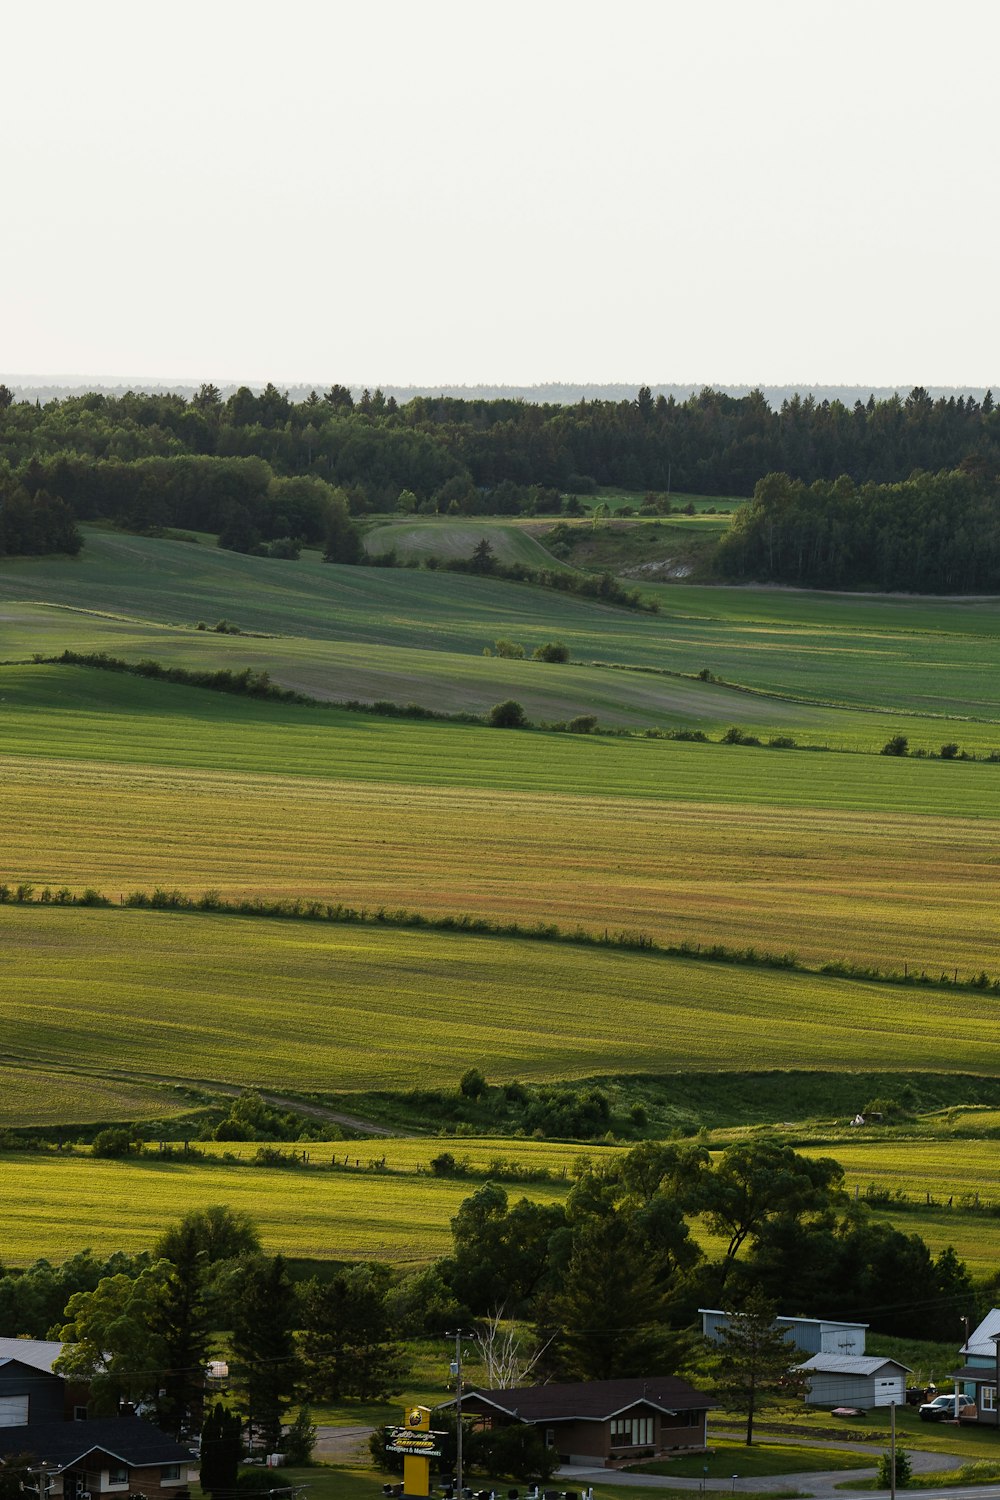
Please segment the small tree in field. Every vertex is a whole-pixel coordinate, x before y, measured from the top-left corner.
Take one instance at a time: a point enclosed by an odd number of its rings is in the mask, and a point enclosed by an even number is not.
[[[527,722],[523,706],[515,700],[507,700],[492,707],[487,717],[490,727],[514,728],[523,727]]]
[[[906,756],[909,752],[908,737],[898,733],[888,740],[879,753],[884,756],[895,756],[899,757]]]
[[[801,1358],[796,1348],[774,1324],[776,1306],[755,1289],[741,1313],[732,1314],[728,1326],[721,1331],[722,1350],[717,1370],[716,1391],[726,1408],[747,1414],[746,1444],[751,1446],[754,1418],[760,1406],[769,1400],[797,1398],[803,1390],[805,1380],[794,1368]]]

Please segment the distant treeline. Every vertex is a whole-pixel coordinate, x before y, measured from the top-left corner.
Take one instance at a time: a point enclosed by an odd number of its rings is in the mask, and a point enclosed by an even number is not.
[[[855,586],[928,593],[1000,592],[1000,487],[995,476],[958,469],[948,472],[916,474],[898,483],[857,485],[848,477],[806,484],[783,473],[771,473],[757,484],[751,506],[738,512],[731,530],[721,541],[716,561],[723,574],[732,578],[774,581],[834,589]]]
[[[858,484],[903,481],[915,469],[953,468],[965,461],[992,475],[1000,469],[1000,421],[991,396],[934,398],[918,387],[909,396],[845,403],[794,396],[773,410],[759,389],[740,397],[708,389],[681,401],[641,388],[634,399],[534,404],[510,397],[489,400],[418,396],[401,406],[392,396],[364,391],[359,401],[341,384],[296,403],[270,383],[259,395],[243,386],[224,401],[217,387],[205,384],[189,401],[179,394],[83,395],[41,405],[17,401],[0,385],[0,460],[22,477],[33,459],[46,466],[45,486],[64,499],[69,496],[49,483],[48,466],[58,456],[127,465],[142,459],[211,458],[264,460],[278,478],[313,476],[349,492],[352,511],[392,507],[407,490],[419,506],[466,514],[482,513],[487,493],[511,486],[584,493],[595,484],[643,490],[748,495],[759,478],[778,470],[809,483],[848,474]],[[196,519],[161,515],[159,523],[219,530]],[[503,492],[504,503],[520,505],[516,496]]]

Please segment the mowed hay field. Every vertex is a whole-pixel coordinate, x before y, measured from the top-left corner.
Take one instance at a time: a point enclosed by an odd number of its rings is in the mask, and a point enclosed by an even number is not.
[[[197,895],[210,887],[227,895],[299,895],[352,904],[648,932],[658,939],[795,951],[809,963],[840,959],[927,973],[1000,971],[993,882],[1000,843],[1000,766],[563,735],[519,734],[268,704],[83,668],[0,668],[5,824],[0,878],[55,888],[97,886],[113,897],[159,885]]]
[[[210,1082],[329,1092],[448,1084],[473,1064],[496,1080],[568,1078],[612,1074],[768,1069],[916,1069],[997,1075],[1000,1061],[992,995],[968,994],[944,1012],[939,994],[807,975],[556,944],[417,931],[131,910],[0,906],[0,1022],[10,1060],[72,1070],[110,1060],[120,1076],[140,1081]]]

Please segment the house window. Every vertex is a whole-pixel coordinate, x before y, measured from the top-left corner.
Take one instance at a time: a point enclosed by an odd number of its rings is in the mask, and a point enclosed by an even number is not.
[[[0,1426],[22,1426],[27,1424],[29,1419],[29,1399],[27,1394],[19,1395],[0,1396]]]
[[[128,1469],[125,1464],[109,1466],[108,1475],[108,1487],[128,1484]]]
[[[75,1405],[73,1409],[73,1420],[78,1421],[87,1420],[88,1414],[88,1409],[86,1405]]]
[[[991,1412],[996,1412],[996,1387],[983,1385],[979,1389],[979,1405],[981,1410]]]
[[[161,1466],[161,1483],[175,1483],[181,1481],[181,1476],[180,1465],[176,1463],[167,1465]]]
[[[640,1446],[653,1446],[654,1419],[650,1416],[638,1417],[614,1418],[611,1422],[611,1447]]]

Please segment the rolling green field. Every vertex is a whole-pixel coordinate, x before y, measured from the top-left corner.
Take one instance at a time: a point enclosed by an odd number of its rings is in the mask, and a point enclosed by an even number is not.
[[[621,951],[432,932],[133,910],[1,906],[0,942],[7,957],[0,973],[0,1017],[9,1061],[56,1068],[96,1067],[111,1057],[119,1075],[139,1082],[202,1081],[303,1090],[407,1089],[418,1075],[425,1085],[450,1084],[471,1064],[495,1078],[551,1079],[614,1073],[773,1069],[907,1069],[990,1074],[1000,1073],[994,997],[967,993],[949,1007],[946,1028],[939,994],[788,972],[735,967]]]
[[[253,1217],[268,1253],[308,1259],[383,1259],[398,1263],[420,1262],[445,1252],[450,1242],[449,1221],[469,1192],[469,1185],[432,1178],[356,1177],[332,1172],[147,1161],[104,1161],[78,1157],[6,1154],[0,1158],[0,1201],[5,1219],[4,1260],[19,1265],[44,1256],[58,1261],[87,1246],[98,1252],[149,1250],[161,1232],[183,1214],[222,1202]],[[560,1196],[566,1189],[532,1184],[531,1196],[542,1200]]]
[[[663,610],[655,617],[495,579],[248,558],[211,547],[90,530],[82,557],[0,561],[0,759],[6,796],[0,881],[124,894],[139,887],[274,896],[649,933],[661,941],[744,946],[937,974],[1000,973],[993,879],[1000,846],[1000,765],[873,755],[894,731],[931,750],[950,738],[982,754],[1000,743],[1000,604],[650,585]],[[115,910],[0,905],[0,1125],[164,1116],[190,1106],[176,1087],[222,1084],[333,1095],[448,1084],[473,1064],[496,1080],[789,1070],[1000,1075],[995,998],[620,951],[435,932]],[[454,712],[516,696],[536,719],[595,712],[609,725],[702,727],[714,736],[729,724],[869,754],[756,749],[648,738],[519,733],[261,701],[30,660],[69,648],[199,667],[267,667],[278,682],[320,697],[409,700]],[[971,1162],[989,1183],[987,1154],[905,1157],[860,1140],[844,1145],[857,1184],[926,1180],[933,1197]],[[928,1239],[940,1246],[957,1224],[971,1262],[987,1264],[989,1220],[927,1209]],[[566,666],[482,656],[499,635],[526,646],[563,639],[574,657]],[[428,1141],[385,1146],[419,1189],[466,1190],[421,1176]],[[386,529],[466,542],[479,523],[399,522]],[[389,1232],[348,1218],[341,1242],[355,1255]],[[542,550],[525,526],[496,527],[522,560]],[[198,1172],[261,1182],[259,1170],[217,1163]],[[522,1157],[521,1144],[482,1143],[468,1151]],[[195,629],[226,617],[254,636]],[[551,1160],[566,1165],[579,1148],[558,1146]],[[726,681],[696,681],[702,667]]]
[[[150,1249],[161,1231],[187,1212],[223,1202],[257,1221],[266,1251],[307,1260],[380,1258],[405,1266],[448,1253],[451,1245],[450,1220],[479,1183],[436,1178],[416,1169],[441,1149],[478,1156],[479,1146],[463,1139],[423,1140],[309,1145],[309,1166],[299,1169],[253,1166],[247,1159],[248,1146],[201,1147],[210,1154],[205,1161],[99,1160],[85,1154],[0,1154],[0,1212],[4,1221],[4,1260],[20,1266],[42,1255],[58,1261],[87,1246],[98,1252]],[[920,1233],[935,1254],[950,1244],[976,1275],[996,1271],[995,1220],[942,1208],[902,1212],[888,1208],[875,1212],[907,1233]],[[506,1184],[511,1200],[559,1201],[571,1187],[572,1176],[563,1182]],[[364,1158],[386,1153],[393,1172],[331,1170],[330,1161],[348,1150]],[[697,1219],[691,1231],[708,1253],[718,1254],[725,1246]],[[495,1152],[527,1162],[532,1142],[497,1142]],[[549,1146],[553,1163],[572,1163],[580,1148]],[[223,1152],[241,1156],[241,1164],[221,1159]],[[585,1153],[595,1159],[604,1154],[597,1147]]]
[[[531,532],[539,528],[537,522],[531,528],[515,522],[499,522],[491,518],[437,518],[426,520],[419,518],[401,517],[372,528],[364,536],[365,550],[374,556],[394,549],[401,559],[436,557],[443,559],[468,559],[481,539],[488,539],[497,562],[506,565],[519,563],[534,569],[564,567]]]
[[[90,530],[80,558],[5,559],[0,568],[0,657],[10,660],[69,646],[165,655],[182,644],[140,625],[181,626],[186,638],[198,620],[232,619],[244,629],[273,633],[293,640],[247,643],[234,637],[182,643],[183,649],[270,667],[282,681],[308,669],[311,692],[324,676],[319,643],[337,643],[343,654],[326,667],[330,695],[350,696],[333,675],[365,660],[347,646],[476,657],[500,635],[520,640],[529,651],[550,638],[565,640],[576,662],[602,660],[695,674],[705,667],[727,682],[796,701],[806,730],[817,729],[806,708],[831,704],[893,718],[889,726],[867,724],[866,741],[897,729],[896,717],[932,716],[919,743],[936,748],[948,730],[933,719],[970,719],[960,737],[985,747],[1000,716],[1000,606],[996,600],[934,600],[644,584],[642,590],[661,604],[660,616],[639,615],[533,587],[452,574],[329,566],[308,553],[298,564],[246,557],[208,547]],[[414,695],[434,707],[433,691],[443,691],[457,663],[406,659],[399,671],[414,674]],[[23,608],[44,604],[127,618],[123,621],[63,617]],[[731,695],[724,716],[721,702],[708,698],[707,721],[740,721]],[[836,715],[811,737],[838,739]],[[773,721],[788,730],[796,717],[772,707]],[[531,663],[504,663],[526,682]],[[858,731],[848,720],[842,727],[845,742],[856,742]],[[389,663],[371,660],[373,682]],[[376,686],[371,696],[392,696]]]
[[[797,953],[812,963],[841,958],[893,968],[1000,972],[1000,946],[991,891],[1000,826],[1000,766],[772,751],[674,742],[524,734],[279,705],[79,668],[0,668],[0,715],[7,796],[1,879],[76,889],[93,884],[113,895],[158,884],[198,893],[301,895],[349,903],[647,931],[662,940],[747,945]],[[115,799],[115,839],[105,837],[107,797]]]

